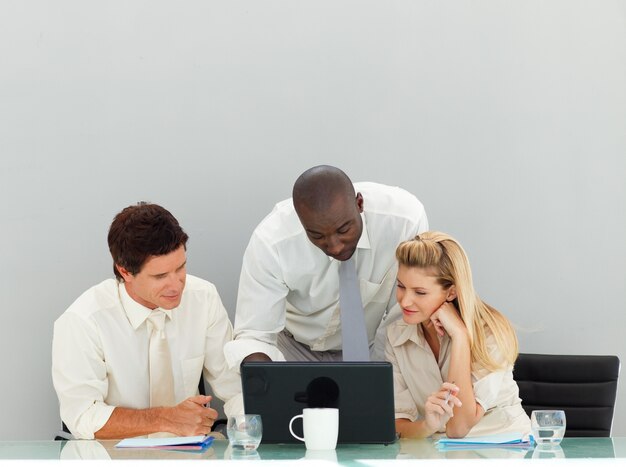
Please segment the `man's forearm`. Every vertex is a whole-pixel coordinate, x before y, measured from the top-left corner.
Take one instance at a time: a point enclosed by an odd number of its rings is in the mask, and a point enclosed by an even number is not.
[[[94,435],[96,439],[118,439],[145,435],[156,432],[166,432],[170,431],[167,414],[171,408],[165,407],[161,407],[145,409],[132,409],[116,407],[105,425],[99,430]]]

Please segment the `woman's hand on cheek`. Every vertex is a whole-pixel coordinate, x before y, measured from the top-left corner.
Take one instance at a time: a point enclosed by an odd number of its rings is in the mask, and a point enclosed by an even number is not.
[[[438,336],[443,337],[446,332],[446,330],[444,326],[439,317],[439,310],[436,311],[436,312],[431,315],[430,320],[432,323],[436,331]]]
[[[453,339],[458,336],[467,335],[467,331],[464,323],[462,320],[458,311],[452,302],[444,302],[435,313],[432,314],[430,318],[437,331],[438,335],[443,336],[445,332]]]

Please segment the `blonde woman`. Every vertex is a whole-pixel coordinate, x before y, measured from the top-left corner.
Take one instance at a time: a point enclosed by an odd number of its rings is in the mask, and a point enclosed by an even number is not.
[[[460,244],[447,234],[429,231],[399,245],[396,254],[399,265],[397,280],[397,301],[403,312],[403,319],[391,324],[387,331],[386,356],[394,367],[396,427],[402,438],[428,437],[438,432],[444,432],[449,437],[476,436],[514,431],[526,434],[530,432],[530,422],[521,405],[517,384],[513,379],[512,370],[518,351],[517,337],[508,320],[499,312],[482,301],[474,291],[468,258]]]

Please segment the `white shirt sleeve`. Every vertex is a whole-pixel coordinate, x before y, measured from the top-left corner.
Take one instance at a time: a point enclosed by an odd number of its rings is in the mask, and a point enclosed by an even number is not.
[[[495,406],[498,400],[502,387],[506,370],[502,370],[500,371],[495,371],[490,373],[473,383],[473,388],[476,401],[482,406],[485,411],[487,411]]]
[[[206,339],[206,347],[204,365],[204,374],[207,381],[210,385],[214,394],[224,401],[224,409],[227,417],[243,413],[243,402],[241,394],[241,381],[238,372],[229,369],[224,358],[224,347],[227,342],[231,341],[233,332],[231,324],[226,311],[216,290],[214,288],[208,299],[208,303],[210,320],[207,324]]]
[[[93,439],[95,433],[106,424],[115,407],[104,403],[108,390],[107,371],[97,331],[90,323],[73,313],[65,313],[55,323],[54,328],[52,352],[52,373],[53,383],[59,398],[61,418],[77,438]]]
[[[224,352],[229,367],[238,369],[241,362],[246,356],[256,352],[263,352],[273,360],[285,360],[283,355],[276,346],[277,336],[285,327],[286,299],[288,288],[284,281],[276,252],[254,233],[244,255],[239,285],[235,323],[235,340],[226,344]]]
[[[472,372],[473,386],[476,401],[487,411],[498,404],[503,386],[506,382],[505,376],[513,370],[509,364],[507,367],[496,371],[490,371],[484,368],[478,368]],[[485,344],[490,355],[496,362],[502,362],[503,358],[493,334],[489,333],[486,338]]]

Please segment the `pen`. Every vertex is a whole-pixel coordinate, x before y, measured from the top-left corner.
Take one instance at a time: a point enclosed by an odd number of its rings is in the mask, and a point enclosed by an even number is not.
[[[449,389],[444,401],[446,403],[448,403],[449,399],[451,395],[451,389]],[[451,384],[454,384],[454,381],[452,381]]]

